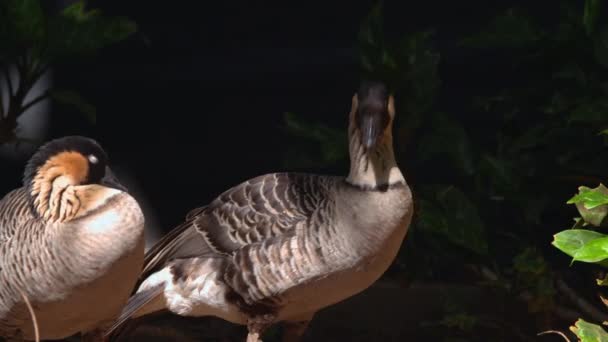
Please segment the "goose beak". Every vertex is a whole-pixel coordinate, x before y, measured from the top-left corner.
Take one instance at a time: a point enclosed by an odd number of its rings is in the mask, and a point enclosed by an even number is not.
[[[101,184],[108,187],[120,190],[124,192],[128,191],[126,187],[121,184],[115,176],[114,174],[109,167],[106,166],[105,170],[105,174],[101,181]]]
[[[366,116],[362,118],[360,126],[361,138],[362,143],[364,147],[368,149],[373,147],[377,144],[380,139],[381,134],[382,130],[382,121],[379,115],[372,115],[370,116]]]

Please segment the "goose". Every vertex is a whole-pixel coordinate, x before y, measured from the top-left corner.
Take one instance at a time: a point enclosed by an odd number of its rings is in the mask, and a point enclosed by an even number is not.
[[[247,341],[260,341],[264,332],[274,324],[284,323],[283,341],[299,341],[316,312],[362,292],[380,278],[392,263],[407,233],[413,215],[413,201],[410,189],[396,162],[393,150],[392,128],[395,115],[394,99],[382,82],[361,82],[357,92],[353,95],[348,127],[350,162],[350,171],[347,177],[293,172],[270,173],[250,179],[227,190],[205,206],[190,211],[183,222],[172,230],[148,251],[137,288],[120,317],[106,333],[119,339],[136,318],[163,311],[183,316],[214,316],[233,323],[247,326]]]
[[[108,164],[108,157],[100,145],[93,139],[81,136],[66,136],[44,143],[26,163],[22,186],[9,192],[0,201],[0,336],[9,341],[61,339],[80,334],[83,340],[101,340],[105,330],[120,314],[134,288],[144,260],[144,216],[137,202],[113,174]]]

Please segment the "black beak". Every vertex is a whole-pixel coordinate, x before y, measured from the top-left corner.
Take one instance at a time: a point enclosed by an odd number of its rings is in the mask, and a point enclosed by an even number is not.
[[[380,115],[367,115],[361,118],[360,126],[361,138],[362,144],[368,149],[373,147],[377,144],[383,129],[382,119]]]
[[[110,168],[106,166],[105,170],[105,174],[101,181],[101,184],[106,186],[126,192],[128,191],[128,189],[120,183],[113,173]]]

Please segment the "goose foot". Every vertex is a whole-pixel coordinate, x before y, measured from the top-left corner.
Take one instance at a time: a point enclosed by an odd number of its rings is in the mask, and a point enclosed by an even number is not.
[[[263,314],[255,316],[249,318],[247,323],[248,333],[246,342],[262,342],[261,337],[266,329],[268,329],[271,325],[275,323],[276,316],[272,314]]]

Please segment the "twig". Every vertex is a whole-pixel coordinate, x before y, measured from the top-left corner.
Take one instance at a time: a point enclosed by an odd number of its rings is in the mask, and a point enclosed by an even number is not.
[[[24,300],[29,312],[32,319],[35,337],[35,341],[38,342],[40,341],[39,334],[38,326],[36,316],[33,307],[32,307],[30,302],[26,295],[25,295],[21,289],[18,289],[23,299]]]
[[[566,284],[562,279],[557,279],[557,288],[575,304],[583,311],[585,312],[593,318],[593,320],[600,321],[598,322],[608,321],[608,315],[607,315],[599,310],[593,305],[586,300],[581,296],[573,289]]]
[[[564,338],[567,342],[571,342],[570,340],[563,332],[555,330],[549,330],[537,334],[537,336],[539,336],[547,334],[557,334]]]

